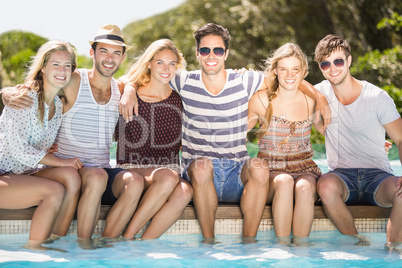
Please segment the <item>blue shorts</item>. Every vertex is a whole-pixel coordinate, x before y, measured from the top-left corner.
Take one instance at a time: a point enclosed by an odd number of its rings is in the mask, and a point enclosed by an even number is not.
[[[211,159],[213,164],[214,174],[214,183],[218,198],[218,202],[239,202],[241,198],[243,192],[244,186],[241,180],[241,172],[245,161],[239,162],[233,160],[225,159]],[[191,161],[184,170],[183,173],[183,178],[191,183],[191,180],[187,171]]]
[[[114,181],[116,175],[122,171],[126,171],[124,169],[118,168],[104,168],[108,175],[108,180],[106,189],[102,196],[101,203],[103,205],[113,205],[117,200],[117,199],[114,195],[112,189],[112,185]]]
[[[330,173],[337,175],[342,179],[345,184],[347,189],[348,195],[345,202],[348,205],[359,203],[371,204],[374,205],[381,206],[377,201],[375,196],[377,192],[380,185],[386,178],[394,176],[394,175],[379,169],[371,168],[339,168],[329,172]]]

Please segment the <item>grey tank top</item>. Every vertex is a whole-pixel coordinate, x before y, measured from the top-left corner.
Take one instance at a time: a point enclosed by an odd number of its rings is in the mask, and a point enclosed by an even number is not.
[[[64,114],[59,132],[56,139],[58,146],[58,153],[55,155],[64,159],[77,157],[83,162],[84,166],[104,167],[110,167],[109,160],[109,152],[112,142],[112,138],[119,114],[118,109],[120,94],[116,81],[112,78],[111,85],[111,97],[108,103],[101,105],[97,103],[92,93],[89,81],[87,69],[80,69],[81,77],[81,81],[79,90],[76,101],[71,109]]]

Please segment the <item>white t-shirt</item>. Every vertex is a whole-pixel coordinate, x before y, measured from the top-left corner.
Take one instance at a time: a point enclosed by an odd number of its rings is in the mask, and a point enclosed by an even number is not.
[[[332,116],[332,121],[325,133],[325,141],[329,170],[333,170],[337,168],[376,168],[391,173],[393,172],[390,165],[387,155],[384,149],[385,135],[385,130],[383,126],[400,118],[394,102],[390,96],[383,90],[370,83],[365,81],[360,96],[352,103],[348,105],[344,105],[340,103],[335,95],[330,83],[326,80],[314,86],[325,95],[330,105]]]

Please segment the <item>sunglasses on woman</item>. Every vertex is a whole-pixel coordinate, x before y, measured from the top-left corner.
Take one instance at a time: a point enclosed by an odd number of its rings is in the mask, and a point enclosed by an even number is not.
[[[324,61],[320,63],[320,68],[325,71],[329,69],[331,65],[331,62],[329,61]],[[334,65],[339,68],[344,66],[345,61],[342,59],[335,59],[333,62]]]
[[[209,55],[211,51],[211,48],[206,47],[202,47],[198,49],[198,51],[202,57],[203,55],[204,57]],[[213,52],[216,56],[220,57],[224,55],[225,53],[225,49],[220,47],[215,47],[214,49],[213,47]]]

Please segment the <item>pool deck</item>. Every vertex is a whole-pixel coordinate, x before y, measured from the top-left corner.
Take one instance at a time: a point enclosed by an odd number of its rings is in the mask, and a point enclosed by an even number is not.
[[[348,206],[354,218],[355,226],[359,232],[385,232],[389,215],[392,208],[384,208],[376,206],[366,205],[355,205],[353,206]],[[215,234],[240,234],[242,231],[242,214],[238,203],[220,203],[216,212],[215,229]],[[35,210],[35,206],[31,208],[16,210],[0,209],[0,234],[25,233],[29,232],[31,218]],[[200,227],[197,219],[193,205],[188,205],[179,219],[165,234],[188,234],[201,233]],[[321,205],[315,205],[314,218],[312,231],[318,231],[335,230],[336,228],[327,217]],[[273,229],[273,223],[271,206],[266,206],[260,223],[259,230],[268,230]],[[95,230],[95,234],[101,234],[104,227],[106,216],[111,207],[103,205],[101,208],[100,218],[97,226]],[[68,233],[73,234],[77,232],[77,226],[76,219],[74,219]],[[144,228],[138,233],[143,232]]]

